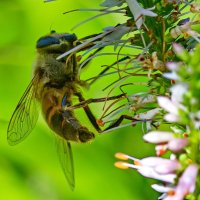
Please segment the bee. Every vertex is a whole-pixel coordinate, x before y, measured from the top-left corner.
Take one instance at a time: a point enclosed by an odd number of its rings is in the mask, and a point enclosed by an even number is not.
[[[79,70],[79,67],[75,53],[70,54],[57,60],[59,56],[71,50],[81,44],[75,34],[71,34],[67,33],[59,34],[53,31],[50,34],[42,37],[37,41],[36,46],[37,53],[36,60],[33,66],[33,77],[31,81],[20,100],[10,120],[7,131],[7,140],[10,145],[15,145],[23,141],[31,132],[35,126],[39,116],[39,112],[41,109],[46,122],[50,129],[54,132],[57,137],[57,142],[59,159],[66,178],[72,190],[73,190],[75,186],[73,156],[70,142],[85,143],[95,138],[95,134],[86,127],[82,125],[80,121],[75,117],[74,109],[79,108],[83,108],[89,120],[98,133],[102,133],[98,123],[88,105],[89,103],[98,102],[104,102],[108,100],[120,99],[127,98],[124,93],[119,95],[103,98],[85,100],[79,88],[86,85],[86,81],[81,81],[78,74]],[[123,119],[129,119],[131,118],[123,115],[108,127],[105,130],[116,127],[121,123]],[[80,103],[72,106],[72,97],[77,96]]]
[[[95,135],[87,127],[83,126],[75,116],[73,110],[66,110],[65,107],[72,105],[72,98],[74,95],[78,97],[80,101],[84,100],[79,88],[84,85],[84,82],[79,80],[77,75],[78,71],[78,66],[75,54],[71,55],[67,60],[67,57],[57,60],[56,58],[63,53],[71,49],[77,45],[77,38],[75,34],[63,33],[65,34],[59,34],[53,31],[50,34],[42,37],[38,40],[36,45],[37,53],[36,61],[33,67],[33,77],[31,81],[19,102],[10,120],[7,132],[7,140],[10,145],[14,145],[19,143],[25,139],[32,131],[38,119],[40,108],[49,127],[58,137],[58,152],[63,171],[72,190],[75,187],[73,159],[70,141],[84,143],[94,139]],[[88,106],[87,105],[83,107],[87,114],[89,119],[93,121],[95,127],[99,132],[100,130],[93,115]]]

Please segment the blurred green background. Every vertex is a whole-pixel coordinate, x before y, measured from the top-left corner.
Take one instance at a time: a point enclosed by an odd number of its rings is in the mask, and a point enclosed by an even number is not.
[[[0,200],[78,200],[123,199],[127,200],[132,199],[136,200],[153,199],[157,196],[150,187],[152,181],[144,178],[132,170],[123,171],[114,167],[115,160],[114,155],[117,152],[123,152],[141,158],[152,154],[152,145],[144,145],[141,139],[142,137],[141,127],[131,127],[122,129],[102,136],[98,136],[91,144],[72,144],[75,164],[75,174],[76,184],[75,191],[71,191],[61,169],[58,159],[55,146],[55,141],[53,135],[41,117],[32,133],[25,141],[18,145],[12,147],[7,144],[6,135],[6,131],[10,117],[30,80],[31,76],[31,67],[35,57],[35,43],[40,36],[47,34],[50,30],[54,29],[58,32],[71,32],[71,28],[82,20],[92,16],[97,13],[91,12],[76,12],[65,15],[61,14],[66,11],[78,8],[98,8],[102,1],[98,0],[95,1],[91,0],[86,1],[78,0],[60,0],[53,2],[45,3],[41,0],[12,0],[8,1],[0,1],[0,25],[1,29],[0,34]],[[123,20],[119,15],[108,15],[91,21],[74,30],[78,37],[83,37],[92,33],[97,33],[101,31],[103,27],[115,25]],[[107,93],[101,92],[102,84],[100,80],[98,83],[85,94],[87,98],[92,97],[96,98],[105,96]],[[90,76],[97,70],[94,66],[85,70],[86,76]],[[98,62],[105,64],[105,60],[101,57]],[[95,115],[100,117],[100,113],[95,108]],[[80,117],[82,121],[86,118],[84,115]],[[107,57],[106,62],[112,63]]]

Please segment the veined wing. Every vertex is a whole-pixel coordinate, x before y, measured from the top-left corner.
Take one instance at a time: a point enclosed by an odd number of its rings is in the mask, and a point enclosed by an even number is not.
[[[25,139],[30,133],[34,127],[37,121],[39,113],[38,107],[38,103],[35,97],[38,85],[38,75],[35,75],[34,77],[28,86],[26,90],[20,100],[12,116],[8,126],[7,133],[7,138],[8,142],[10,145],[14,145],[19,143]]]
[[[57,147],[59,159],[64,173],[67,180],[69,184],[71,189],[73,190],[75,186],[74,169],[73,156],[70,142],[67,141],[63,139],[58,136],[57,137]]]

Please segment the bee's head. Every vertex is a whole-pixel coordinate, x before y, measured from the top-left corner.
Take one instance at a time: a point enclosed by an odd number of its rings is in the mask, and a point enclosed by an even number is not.
[[[36,42],[36,47],[39,51],[40,50],[50,53],[63,53],[72,48],[75,46],[75,42],[77,39],[76,35],[75,34],[71,34],[67,33],[59,34],[54,31],[50,31],[52,32],[48,35],[42,37],[38,39],[37,44]]]

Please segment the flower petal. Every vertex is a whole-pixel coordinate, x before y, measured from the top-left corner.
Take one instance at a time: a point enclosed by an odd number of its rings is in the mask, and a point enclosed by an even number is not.
[[[150,186],[152,187],[152,188],[158,192],[162,193],[166,193],[171,191],[175,189],[174,188],[165,186],[158,184],[154,184]]]
[[[174,183],[174,181],[176,177],[176,175],[174,174],[167,174],[161,175],[154,170],[150,167],[140,167],[138,170],[138,172],[144,176],[149,178],[153,178],[159,180],[170,183]]]
[[[168,145],[168,149],[169,149],[174,152],[177,153],[175,152],[179,152],[183,150],[183,149],[188,143],[189,142],[187,138],[175,138],[169,142]]]
[[[178,115],[178,109],[169,98],[161,96],[160,95],[157,99],[160,106],[170,113],[172,113],[176,115]]]
[[[174,139],[174,137],[172,133],[171,132],[157,131],[152,131],[148,133],[143,136],[143,139],[148,142],[157,144],[164,143],[165,143],[173,139]]]
[[[153,8],[146,9],[142,8],[136,0],[126,0],[127,4],[128,4],[129,8],[133,15],[135,20],[136,25],[138,29],[140,28],[143,22],[143,16],[149,16],[154,17],[158,15],[150,10],[155,9]]]
[[[174,123],[172,122],[176,122],[180,121],[180,117],[177,115],[170,113],[169,113],[165,115],[164,118],[166,121],[170,122]]]

